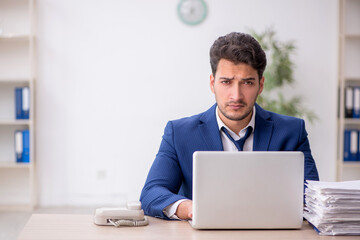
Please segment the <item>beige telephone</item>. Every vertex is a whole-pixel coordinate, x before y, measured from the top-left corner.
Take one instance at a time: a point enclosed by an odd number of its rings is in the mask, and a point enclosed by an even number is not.
[[[133,202],[128,202],[126,206],[118,208],[100,208],[96,209],[94,219],[94,223],[98,225],[112,225],[116,227],[123,226],[145,226],[149,224],[147,217],[144,216],[144,212],[141,208],[141,204],[138,200]]]

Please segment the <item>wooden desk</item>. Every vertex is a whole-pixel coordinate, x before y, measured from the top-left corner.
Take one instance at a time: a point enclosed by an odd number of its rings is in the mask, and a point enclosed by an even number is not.
[[[327,240],[334,239],[338,240],[343,239],[350,240],[359,239],[359,236],[319,236],[305,221],[301,230],[198,230],[192,229],[188,222],[181,221],[167,221],[149,217],[150,224],[145,227],[123,227],[117,228],[110,226],[98,226],[94,224],[92,215],[45,214],[33,214],[20,234],[17,240],[48,240],[59,239],[63,240],[70,239],[99,239],[103,240],[112,239],[124,239],[128,240],[135,239],[152,239],[156,240],[169,239],[190,239],[194,240],[201,239],[211,240],[218,239],[224,240],[229,239],[251,239],[256,240],[269,239],[273,240],[312,239],[323,239]]]

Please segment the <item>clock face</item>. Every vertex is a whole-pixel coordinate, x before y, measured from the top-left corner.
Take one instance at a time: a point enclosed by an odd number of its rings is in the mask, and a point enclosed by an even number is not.
[[[202,22],[205,18],[207,14],[207,8],[206,3],[202,0],[181,0],[179,4],[178,5],[178,14],[181,20],[185,23],[189,25],[196,25]]]

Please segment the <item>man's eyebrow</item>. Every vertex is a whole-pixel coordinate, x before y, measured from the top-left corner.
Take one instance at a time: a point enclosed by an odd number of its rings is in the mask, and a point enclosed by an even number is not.
[[[256,80],[254,77],[251,77],[247,78],[242,78],[241,80],[245,81]]]
[[[234,77],[230,78],[231,77],[220,77],[220,79],[227,80],[234,80]]]
[[[250,77],[246,78],[241,78],[242,81],[252,81],[256,80],[255,77]],[[229,78],[231,77],[219,77],[219,79],[226,80],[234,80],[235,78],[236,77]]]

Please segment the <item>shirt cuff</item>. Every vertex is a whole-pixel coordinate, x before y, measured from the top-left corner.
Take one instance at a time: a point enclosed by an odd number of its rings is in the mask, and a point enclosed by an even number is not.
[[[177,214],[175,214],[178,207],[180,203],[187,200],[188,199],[182,199],[180,200],[179,200],[169,205],[163,209],[163,213],[169,218],[172,219],[181,220],[175,215]]]

